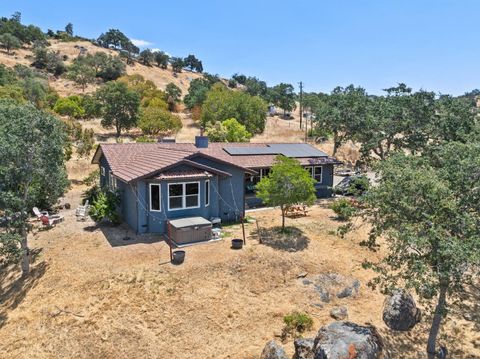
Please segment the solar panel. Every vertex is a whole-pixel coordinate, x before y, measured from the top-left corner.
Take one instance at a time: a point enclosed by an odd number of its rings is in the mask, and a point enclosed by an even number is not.
[[[228,153],[233,156],[240,155],[277,155],[281,154],[287,157],[293,157],[297,158],[308,157],[327,157],[327,154],[323,152],[308,144],[269,144],[264,147],[224,147],[224,150]]]

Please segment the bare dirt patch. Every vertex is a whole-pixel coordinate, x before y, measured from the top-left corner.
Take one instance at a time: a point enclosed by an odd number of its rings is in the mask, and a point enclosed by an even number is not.
[[[323,203],[314,206],[307,217],[287,220],[287,225],[296,227],[308,240],[302,250],[290,251],[259,243],[254,222],[247,225],[247,245],[240,251],[231,251],[229,238],[241,237],[240,225],[228,226],[229,237],[219,242],[187,247],[185,264],[178,266],[170,265],[168,246],[158,236],[136,236],[126,226],[112,227],[91,222],[76,222],[73,214],[84,186],[74,186],[65,199],[73,205],[71,210],[62,212],[67,221],[48,231],[36,230],[29,240],[35,254],[31,278],[24,282],[19,279],[18,269],[14,268],[2,272],[0,299],[0,350],[3,358],[220,358],[257,358],[266,342],[282,332],[284,315],[294,310],[308,313],[314,320],[314,329],[304,336],[313,336],[320,326],[330,323],[329,310],[338,305],[348,306],[349,320],[361,324],[372,323],[380,329],[392,358],[418,358],[417,351],[423,351],[426,329],[423,324],[408,334],[393,334],[381,322],[382,295],[367,288],[366,283],[373,275],[360,267],[364,258],[382,255],[371,253],[357,244],[366,237],[363,229],[342,240],[332,233],[339,224]],[[315,278],[318,274],[332,272],[358,279],[361,284],[358,295],[350,298],[333,298],[324,303],[313,287],[304,285],[297,276],[306,274],[305,280]],[[473,347],[472,340],[479,339],[472,324],[456,316],[449,318],[446,331],[451,336],[445,339],[454,356],[459,358],[478,357],[480,351]],[[271,232],[280,222],[279,210],[262,210],[249,213],[259,220],[260,228]],[[293,344],[290,338],[285,344],[288,353],[293,355]]]

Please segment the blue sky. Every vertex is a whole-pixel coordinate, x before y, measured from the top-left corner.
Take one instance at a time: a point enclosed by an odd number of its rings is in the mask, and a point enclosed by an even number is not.
[[[9,16],[15,11],[22,12],[22,22],[38,24],[42,29],[63,29],[66,23],[72,22],[76,33],[93,39],[110,28],[118,28],[131,38],[144,41],[151,48],[158,48],[177,56],[185,56],[192,52],[202,60],[206,71],[228,77],[237,72],[259,77],[271,85],[286,81],[295,85],[302,79],[306,91],[329,91],[338,85],[345,86],[351,83],[365,87],[369,93],[378,94],[384,88],[403,82],[416,89],[422,88],[442,93],[460,94],[480,86],[480,37],[480,0],[317,0],[273,1],[267,0],[141,1],[84,0],[80,1],[22,0],[9,1],[3,0],[0,4],[1,16]]]

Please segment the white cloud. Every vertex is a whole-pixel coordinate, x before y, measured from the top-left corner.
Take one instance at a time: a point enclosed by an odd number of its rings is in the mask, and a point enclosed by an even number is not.
[[[148,41],[139,39],[131,39],[131,41],[135,46],[139,47],[143,47],[151,45],[152,43]]]
[[[151,51],[153,52],[157,52],[158,50],[158,52],[162,51],[169,56],[171,56],[171,54],[165,51],[158,48],[152,48]]]

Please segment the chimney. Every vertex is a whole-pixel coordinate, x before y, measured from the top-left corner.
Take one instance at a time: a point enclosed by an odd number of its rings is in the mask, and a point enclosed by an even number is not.
[[[208,148],[208,137],[206,136],[195,136],[195,146],[198,148]]]

